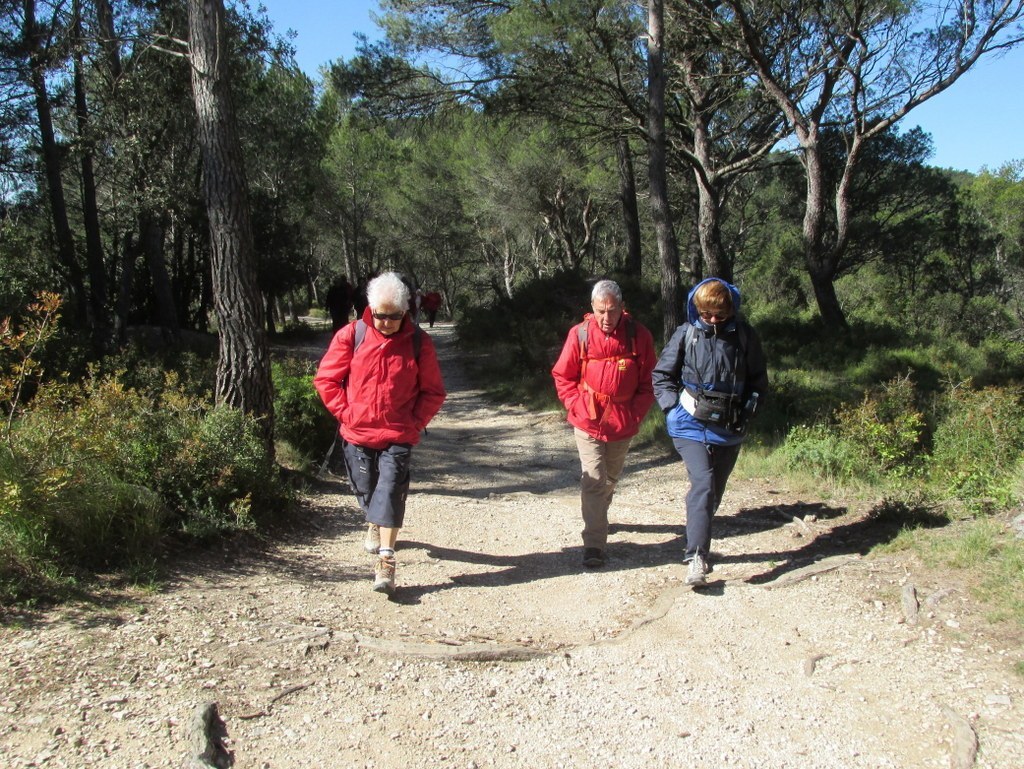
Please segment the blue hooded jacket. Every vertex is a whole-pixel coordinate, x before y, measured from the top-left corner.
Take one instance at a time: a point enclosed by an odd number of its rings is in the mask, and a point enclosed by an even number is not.
[[[677,328],[663,350],[651,377],[657,402],[666,415],[666,428],[670,436],[713,445],[737,445],[745,436],[725,426],[695,419],[681,403],[680,396],[685,388],[694,393],[700,390],[734,393],[741,408],[756,391],[762,404],[767,393],[769,384],[763,350],[759,336],[740,314],[741,298],[737,287],[718,278],[706,278],[689,292],[687,300],[687,321]],[[719,281],[728,288],[732,297],[733,317],[724,324],[710,324],[701,319],[694,301],[694,294],[700,286],[710,281]],[[687,350],[687,330],[692,326],[694,330]]]

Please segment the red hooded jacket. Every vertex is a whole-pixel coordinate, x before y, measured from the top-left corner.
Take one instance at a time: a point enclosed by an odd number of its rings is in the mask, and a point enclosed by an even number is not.
[[[422,431],[441,408],[446,394],[434,344],[426,332],[420,330],[420,350],[417,358],[413,342],[414,326],[407,314],[398,331],[389,337],[374,329],[371,310],[367,307],[362,318],[367,326],[364,339],[353,356],[356,322],[349,323],[335,334],[314,378],[314,385],[326,407],[338,420],[341,437],[351,443],[380,451],[395,443],[418,444]]]
[[[624,312],[617,326],[610,335],[602,331],[591,313],[586,314],[583,321],[570,330],[560,355],[551,372],[559,399],[567,409],[567,421],[596,439],[604,441],[617,441],[633,437],[655,398],[652,383],[652,374],[656,361],[653,339],[651,332]],[[586,362],[581,356],[579,327],[587,323]],[[635,336],[631,340],[627,325],[633,323]]]

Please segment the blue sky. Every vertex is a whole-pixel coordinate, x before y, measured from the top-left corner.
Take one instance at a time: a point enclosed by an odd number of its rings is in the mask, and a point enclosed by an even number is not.
[[[930,162],[936,166],[976,172],[986,167],[994,170],[1009,160],[1024,160],[1024,49],[1019,48],[1000,59],[983,61],[950,88],[916,109],[900,123],[903,131],[918,124],[933,137],[934,153]],[[294,42],[298,66],[315,78],[320,66],[336,59],[352,57],[356,47],[355,32],[362,32],[373,40],[380,32],[369,16],[380,9],[376,0],[252,0],[265,6],[276,31],[281,34],[292,28],[297,34]]]

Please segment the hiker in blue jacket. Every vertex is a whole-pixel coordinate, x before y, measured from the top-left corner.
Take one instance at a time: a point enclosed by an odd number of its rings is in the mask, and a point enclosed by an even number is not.
[[[666,416],[666,429],[686,467],[690,484],[686,499],[686,547],[683,562],[690,563],[686,583],[694,587],[706,584],[713,517],[719,506],[745,436],[748,422],[764,401],[769,385],[762,345],[753,327],[739,315],[740,293],[734,285],[717,278],[707,278],[690,291],[687,302],[687,321],[677,328],[663,350],[651,376],[656,399]]]

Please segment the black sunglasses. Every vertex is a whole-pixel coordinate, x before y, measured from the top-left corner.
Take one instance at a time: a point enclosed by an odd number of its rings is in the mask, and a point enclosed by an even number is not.
[[[731,317],[731,313],[724,311],[700,311],[699,314],[703,320],[708,321],[715,319],[721,322]]]
[[[381,313],[374,311],[372,313],[373,318],[380,320],[384,320],[397,321],[402,320],[405,314],[404,312],[394,313]]]

